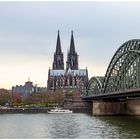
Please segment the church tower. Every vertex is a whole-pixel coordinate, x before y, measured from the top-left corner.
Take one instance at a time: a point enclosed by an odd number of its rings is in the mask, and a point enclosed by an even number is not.
[[[77,53],[75,49],[74,39],[73,30],[71,33],[70,47],[67,53],[66,69],[64,69],[63,54],[61,49],[61,45],[59,31],[58,31],[56,47],[56,49],[54,53],[54,57],[52,66],[52,70],[51,68],[49,68],[48,73],[47,87],[48,91],[50,91],[54,92],[58,90],[65,94],[69,93],[71,91],[75,92],[78,95],[85,95],[86,93],[87,86],[88,82],[88,72],[87,68],[85,69],[79,69],[78,64],[78,57]]]
[[[75,50],[75,46],[74,42],[73,31],[71,33],[70,49],[67,56],[66,68],[68,71],[69,67],[71,70],[78,70],[78,56],[76,51]]]
[[[60,40],[59,31],[58,29],[58,33],[56,46],[56,50],[54,54],[54,59],[52,69],[55,70],[63,70],[64,68],[63,54],[61,50],[61,45]]]

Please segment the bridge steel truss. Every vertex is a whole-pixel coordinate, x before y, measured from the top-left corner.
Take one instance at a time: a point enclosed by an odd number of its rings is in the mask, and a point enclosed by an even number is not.
[[[87,89],[87,94],[88,92],[87,96],[92,96],[94,92],[94,95],[97,95],[102,92],[102,82],[104,77],[92,77],[89,81]]]
[[[87,94],[87,96],[91,96],[103,94],[123,92],[133,90],[140,89],[140,39],[133,39],[135,40],[130,40],[126,42],[118,48],[118,49],[112,58],[108,67],[104,78],[94,77],[91,78],[89,82]]]

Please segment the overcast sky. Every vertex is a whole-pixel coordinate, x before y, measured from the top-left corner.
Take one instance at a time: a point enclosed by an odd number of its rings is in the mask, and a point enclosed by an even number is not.
[[[88,68],[89,72],[89,79],[93,76],[104,76],[109,63],[112,57],[116,51],[119,46],[129,39],[140,38],[140,2],[95,2],[97,1],[89,2],[28,2],[2,2],[1,0],[0,5],[0,88],[6,88],[10,89],[14,85],[23,85],[25,81],[27,81],[29,75],[31,80],[36,84],[41,84],[38,86],[46,86],[47,82],[48,72],[49,67],[52,67],[53,56],[56,46],[57,30],[60,30],[61,47],[64,54],[64,62],[66,62],[67,51],[70,45],[70,41],[71,29],[74,33],[75,44],[76,50],[79,56],[79,68]]]

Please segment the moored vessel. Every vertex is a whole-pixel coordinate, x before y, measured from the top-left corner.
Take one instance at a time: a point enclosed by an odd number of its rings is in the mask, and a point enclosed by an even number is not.
[[[63,113],[73,113],[73,111],[68,109],[57,108],[53,108],[55,109],[51,109],[50,111],[46,111],[50,114]]]

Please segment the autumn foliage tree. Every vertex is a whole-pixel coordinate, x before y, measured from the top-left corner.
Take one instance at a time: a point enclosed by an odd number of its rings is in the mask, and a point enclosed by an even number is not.
[[[11,93],[10,105],[13,106],[21,104],[22,100],[21,99],[22,94],[20,93]]]
[[[48,98],[47,95],[48,94],[42,93],[36,93],[31,95],[27,97],[29,98],[25,98],[27,99],[23,101],[27,104],[33,104],[46,103]]]
[[[30,105],[30,104],[43,105],[47,105],[45,106],[49,105],[54,104],[62,105],[64,100],[64,96],[62,92],[58,91],[54,91],[56,92],[53,92],[49,93],[51,92],[43,93],[36,93],[29,96],[24,100],[24,103]]]
[[[60,105],[62,105],[64,101],[64,94],[62,93],[63,92],[58,90],[54,92],[49,94],[48,101],[48,103],[54,103]]]
[[[11,93],[9,93],[9,91],[5,89],[1,88],[3,89],[0,89],[0,105],[5,105],[5,104],[10,102],[11,97]]]

